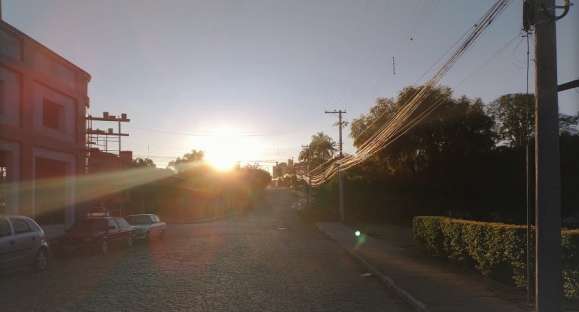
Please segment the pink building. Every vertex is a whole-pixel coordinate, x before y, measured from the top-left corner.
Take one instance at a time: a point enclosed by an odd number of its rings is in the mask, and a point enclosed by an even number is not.
[[[0,184],[0,214],[21,214],[36,218],[41,224],[64,224],[69,225],[74,222],[77,203],[75,196],[75,180],[77,175],[83,174],[85,166],[85,117],[89,102],[87,86],[91,76],[86,72],[12,26],[0,20]]]

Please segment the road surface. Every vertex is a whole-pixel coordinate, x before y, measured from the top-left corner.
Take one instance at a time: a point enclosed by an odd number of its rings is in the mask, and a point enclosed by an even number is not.
[[[49,271],[39,274],[23,273],[0,276],[0,311],[409,311],[407,307],[375,279],[362,276],[363,270],[336,244],[321,234],[312,226],[302,222],[291,207],[291,194],[285,190],[269,190],[263,203],[247,216],[240,216],[210,223],[179,225],[170,225],[164,240],[139,244],[128,250],[120,250],[105,256],[78,256],[70,259],[54,261]]]

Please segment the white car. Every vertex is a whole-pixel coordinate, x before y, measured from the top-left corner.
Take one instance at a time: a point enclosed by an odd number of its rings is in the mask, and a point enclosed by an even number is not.
[[[23,216],[4,216],[0,215],[0,270],[14,267],[20,265],[30,265],[37,271],[43,271],[47,269],[49,257],[49,248],[47,239],[43,230],[33,219]]]
[[[135,227],[134,239],[149,239],[154,237],[163,238],[166,228],[166,222],[161,222],[158,216],[154,214],[136,214],[134,215],[130,215],[125,217],[126,221],[130,224]]]

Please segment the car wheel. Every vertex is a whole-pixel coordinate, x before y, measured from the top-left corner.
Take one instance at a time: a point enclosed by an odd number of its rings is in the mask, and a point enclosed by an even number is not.
[[[109,250],[109,244],[107,240],[103,240],[100,242],[99,249],[100,254],[104,255],[108,254]]]
[[[45,271],[48,267],[48,254],[46,249],[42,248],[38,252],[35,257],[34,262],[34,269],[36,272],[40,272]]]

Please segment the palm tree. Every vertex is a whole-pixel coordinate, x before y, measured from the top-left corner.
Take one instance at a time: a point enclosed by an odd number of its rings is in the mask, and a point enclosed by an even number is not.
[[[336,144],[334,140],[323,132],[319,132],[311,137],[311,141],[309,145],[309,150],[312,164],[316,165],[320,164],[332,158],[336,151]]]

